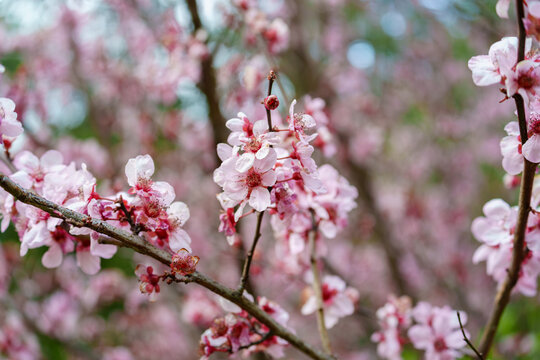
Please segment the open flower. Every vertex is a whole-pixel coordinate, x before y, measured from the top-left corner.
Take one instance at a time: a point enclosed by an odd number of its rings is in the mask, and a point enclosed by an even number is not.
[[[408,332],[409,337],[415,348],[425,350],[425,359],[434,360],[450,360],[458,358],[462,356],[461,349],[466,346],[460,327],[456,311],[453,310],[446,306],[441,308],[432,306],[425,302],[420,302],[412,311],[413,318],[418,324],[411,327]],[[460,313],[463,325],[468,321],[465,313]]]
[[[11,99],[5,98],[0,98],[0,143],[2,143],[2,135],[13,137],[19,136],[23,132],[23,128],[21,123],[17,119],[17,113],[13,110],[15,110],[15,103]]]
[[[502,165],[506,172],[511,175],[517,175],[523,171],[523,162],[522,145],[520,139],[520,135],[518,122],[512,121],[506,125],[504,129],[508,135],[501,140],[500,145],[501,152],[503,156]]]
[[[338,320],[343,317],[350,315],[354,312],[354,303],[349,294],[348,289],[344,281],[337,276],[330,276],[328,275],[323,277],[322,286],[322,296],[324,312],[325,325],[330,328],[337,324]],[[314,313],[318,308],[316,295],[312,293],[303,306],[301,310],[303,315],[308,315]]]

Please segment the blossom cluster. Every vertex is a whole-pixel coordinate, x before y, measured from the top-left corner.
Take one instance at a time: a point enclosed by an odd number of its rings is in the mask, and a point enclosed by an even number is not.
[[[245,356],[257,352],[264,351],[273,357],[278,358],[282,357],[284,348],[288,343],[277,336],[272,335],[269,328],[252,317],[244,310],[225,300],[221,302],[222,307],[228,312],[225,316],[214,319],[211,325],[201,336],[200,345],[201,359],[206,359],[212,354],[216,352],[221,352],[233,354],[243,351]],[[271,301],[264,297],[259,297],[257,301],[258,306],[269,315],[278,323],[286,327],[289,318],[289,314],[275,302]],[[253,300],[252,296],[248,294],[243,295]]]
[[[398,298],[391,296],[386,304],[377,311],[377,317],[381,330],[372,335],[372,340],[377,344],[377,352],[381,358],[391,360],[402,360],[403,345],[411,343],[414,348],[425,351],[424,358],[431,360],[448,360],[460,358],[463,354],[463,349],[466,345],[458,318],[457,312],[447,306],[441,307],[433,306],[426,302],[420,302],[412,309],[411,300],[405,296]],[[466,314],[461,311],[460,315],[462,326],[467,322]]]
[[[512,260],[514,231],[516,224],[518,210],[517,206],[511,206],[501,199],[493,199],[486,203],[483,208],[484,216],[473,220],[472,231],[476,239],[482,243],[473,255],[473,262],[486,261],[487,273],[495,279],[499,284],[503,282],[506,276],[506,271],[510,266]],[[529,215],[525,237],[525,245],[527,249],[527,253],[522,264],[515,290],[527,296],[535,296],[537,292],[537,279],[540,274],[540,214],[534,211]],[[534,188],[538,191],[538,185]],[[538,204],[534,204],[536,209]]]
[[[109,197],[102,197],[96,191],[96,180],[83,163],[79,169],[74,162],[64,164],[62,153],[50,149],[39,158],[29,151],[23,151],[14,156],[13,165],[16,171],[9,177],[23,187],[59,205],[78,212],[107,222],[116,227],[141,233],[147,241],[172,253],[182,250],[189,251],[191,239],[182,227],[189,218],[189,210],[183,202],[174,202],[175,192],[171,185],[165,182],[154,182],[150,179],[154,171],[153,159],[147,155],[128,160],[125,170],[128,183],[131,187],[128,193],[119,193]],[[75,251],[79,267],[88,274],[94,274],[100,270],[100,258],[110,259],[116,252],[117,247],[110,244],[102,243],[104,235],[86,228],[78,228],[71,225],[60,215],[50,213],[15,200],[13,196],[2,190],[0,194],[0,200],[2,216],[1,230],[5,231],[10,222],[13,222],[21,240],[20,255],[24,256],[28,250],[44,246],[48,248],[42,258],[43,265],[48,268],[54,268],[60,265],[65,254]]]
[[[521,97],[524,101],[526,121],[522,124],[517,121],[511,121],[503,128],[507,134],[500,142],[502,157],[502,166],[507,173],[505,180],[507,187],[515,187],[519,182],[519,175],[523,172],[525,160],[534,163],[540,163],[540,78],[540,55],[536,49],[538,37],[538,26],[540,22],[540,1],[524,2],[525,12],[524,22],[528,36],[525,42],[525,58],[518,62],[518,39],[514,37],[506,37],[496,42],[490,47],[488,55],[474,56],[468,61],[474,83],[479,86],[500,85],[506,96],[504,100],[513,97]],[[482,244],[473,255],[473,262],[486,261],[487,273],[500,284],[505,278],[512,261],[514,236],[517,219],[518,208],[511,206],[501,199],[495,199],[487,202],[483,208],[484,216],[475,219],[472,225],[472,234]],[[537,279],[540,274],[540,262],[539,245],[537,237],[538,229],[538,201],[533,201],[528,219],[525,237],[526,255],[522,263],[518,281],[515,290],[527,296],[534,296],[537,292]],[[508,17],[509,1],[500,0],[497,4],[497,13],[502,17]],[[535,187],[533,199],[538,197],[538,188]]]
[[[255,1],[247,0],[235,0],[234,3],[237,9],[241,14],[246,26],[245,37],[246,44],[256,45],[261,37],[266,44],[268,51],[272,54],[277,54],[287,49],[289,44],[289,39],[290,33],[288,25],[281,18],[269,19],[267,14],[259,9]]]
[[[231,131],[227,144],[218,144],[217,150],[222,163],[214,173],[214,180],[224,191],[217,196],[224,210],[220,217],[220,229],[227,237],[229,244],[233,245],[240,241],[236,229],[238,220],[252,212],[243,213],[247,205],[257,212],[268,211],[276,240],[276,251],[282,251],[281,260],[290,262],[288,268],[294,268],[297,275],[306,270],[309,256],[307,248],[310,234],[314,234],[318,247],[317,254],[324,254],[322,238],[333,239],[347,224],[347,215],[356,205],[357,190],[330,165],[326,164],[319,168],[313,158],[314,148],[310,143],[319,137],[317,122],[310,114],[294,112],[295,99],[289,108],[288,127],[283,129],[276,125],[270,128],[267,120],[253,121],[241,112],[237,118],[230,119],[226,125]],[[328,327],[334,326],[338,318],[351,314],[354,310],[354,299],[345,295],[346,285],[338,276],[326,276],[323,289]],[[313,295],[303,308],[304,315],[315,312],[316,300]],[[325,114],[313,110],[314,114]]]

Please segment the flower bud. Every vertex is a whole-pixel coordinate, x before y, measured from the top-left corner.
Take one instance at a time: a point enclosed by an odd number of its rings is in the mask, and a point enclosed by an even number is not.
[[[264,106],[269,110],[275,110],[279,105],[279,101],[276,95],[272,94],[273,95],[270,95],[264,99]]]

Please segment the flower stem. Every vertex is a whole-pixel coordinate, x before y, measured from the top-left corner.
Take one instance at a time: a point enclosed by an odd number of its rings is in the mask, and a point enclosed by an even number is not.
[[[315,241],[316,239],[318,229],[312,211],[312,220],[313,226],[309,234],[310,257],[311,269],[313,277],[312,287],[316,297],[317,303],[317,310],[316,314],[319,333],[324,351],[328,354],[332,355],[330,340],[325,322],[322,290],[322,286],[320,278],[319,271],[317,266],[316,247]]]

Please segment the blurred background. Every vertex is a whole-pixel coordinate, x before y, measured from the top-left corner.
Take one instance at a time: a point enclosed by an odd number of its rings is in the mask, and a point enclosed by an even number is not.
[[[496,17],[494,0],[431,0],[391,1],[301,0],[297,1],[215,0],[0,0],[0,63],[6,69],[0,77],[0,96],[12,98],[26,133],[8,146],[13,155],[27,148],[40,155],[51,148],[63,152],[65,162],[85,163],[98,180],[102,194],[128,190],[123,169],[128,158],[150,153],[156,164],[156,178],[173,184],[177,199],[189,205],[192,216],[185,227],[193,240],[193,252],[202,258],[197,269],[231,286],[237,283],[245,247],[251,240],[255,218],[244,221],[241,243],[230,246],[218,228],[220,207],[211,173],[217,167],[216,144],[227,140],[225,121],[241,111],[254,119],[263,119],[268,70],[277,70],[279,82],[274,88],[280,102],[274,121],[285,121],[291,99],[298,99],[297,110],[313,115],[320,127],[315,158],[319,164],[330,163],[358,189],[358,206],[350,215],[346,231],[327,243],[326,270],[339,275],[360,293],[357,311],[329,332],[338,356],[347,360],[376,359],[375,345],[369,339],[376,326],[375,312],[391,293],[467,311],[473,341],[479,336],[495,292],[495,282],[485,274],[485,264],[472,265],[472,255],[479,244],[471,236],[470,225],[488,199],[499,197],[517,204],[516,178],[503,178],[499,142],[515,109],[495,87],[479,89],[473,85],[466,61],[473,55],[486,54],[492,42],[517,33],[514,22]],[[215,317],[224,314],[213,295],[196,286],[164,286],[155,303],[140,293],[134,271],[136,265],[151,263],[123,248],[112,260],[102,260],[102,270],[95,276],[86,276],[75,266],[74,257],[67,256],[59,269],[47,270],[40,263],[45,249],[36,249],[20,258],[18,236],[12,226],[0,236],[0,354],[10,359],[53,359],[197,359],[199,336]],[[262,240],[254,261],[252,282],[259,293],[281,304],[291,315],[290,327],[314,344],[318,341],[314,318],[300,315],[304,283],[295,262],[286,257],[274,242],[270,224],[264,223]],[[540,313],[536,298],[517,297],[503,316],[493,359],[536,359],[540,357]],[[22,350],[17,356],[8,354],[6,342],[17,339]],[[419,353],[406,347],[404,359],[419,359]],[[304,358],[295,349],[289,349],[286,358]]]

